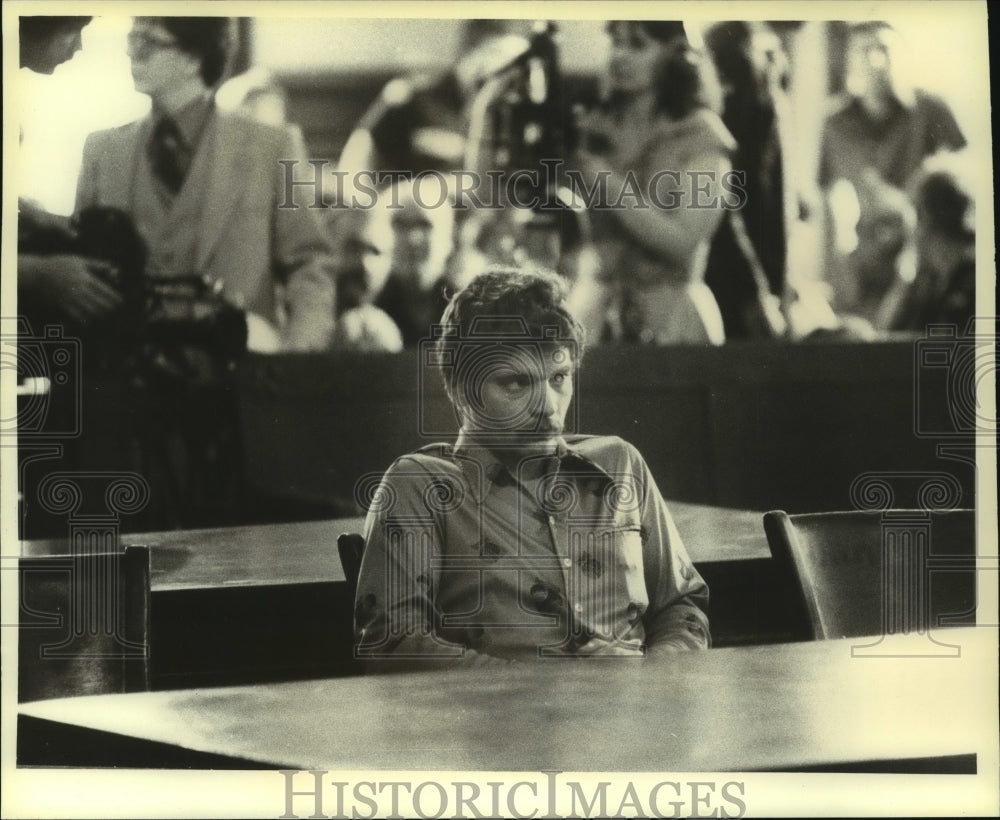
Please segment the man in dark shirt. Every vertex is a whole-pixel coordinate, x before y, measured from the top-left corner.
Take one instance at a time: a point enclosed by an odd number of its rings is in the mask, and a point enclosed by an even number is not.
[[[854,26],[848,34],[846,92],[824,124],[819,183],[825,187],[842,178],[860,186],[866,169],[873,169],[883,181],[900,188],[905,186],[926,157],[941,150],[957,150],[965,146],[966,141],[950,109],[944,100],[924,90],[905,86],[900,77],[901,44],[899,34],[888,23],[877,21]]]
[[[455,444],[432,444],[394,462],[373,498],[364,529],[366,545],[356,600],[357,654],[366,659],[493,662],[571,656],[666,656],[675,651],[708,647],[707,587],[690,562],[665,503],[640,453],[617,437],[564,435],[581,353],[582,329],[565,307],[563,282],[553,275],[495,268],[477,277],[448,303],[432,349],[423,350],[442,371],[447,393],[462,425]]]
[[[373,303],[391,317],[401,331],[404,347],[415,347],[430,335],[432,326],[439,318],[448,301],[449,281],[447,264],[454,247],[454,228],[455,216],[451,199],[445,195],[435,177],[421,179],[403,180],[383,195],[393,203],[388,207],[394,239],[391,271]]]
[[[835,292],[835,307],[840,311],[866,315],[866,305],[882,301],[905,261],[899,253],[887,255],[872,243],[902,248],[908,239],[900,229],[890,242],[879,238],[890,230],[866,231],[864,227],[884,223],[881,212],[894,195],[889,188],[899,189],[898,199],[905,200],[904,192],[925,158],[942,151],[957,151],[967,143],[948,105],[941,98],[905,83],[904,51],[900,36],[892,26],[879,20],[853,26],[847,35],[845,92],[824,124],[820,162],[820,185],[829,192],[833,236],[857,236],[857,248],[852,252],[846,243],[828,258],[828,278]],[[866,270],[859,260],[881,258],[882,272]],[[905,224],[905,213],[898,209],[888,224]],[[856,220],[859,229],[850,227]]]

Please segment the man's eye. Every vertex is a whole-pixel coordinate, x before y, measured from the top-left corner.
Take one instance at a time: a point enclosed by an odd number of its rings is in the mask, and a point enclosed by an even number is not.
[[[499,378],[500,386],[504,389],[513,392],[523,390],[529,386],[529,380],[526,376],[512,375]]]
[[[551,379],[551,383],[555,386],[560,387],[564,385],[568,382],[569,378],[569,374],[565,373],[558,373],[553,375]]]

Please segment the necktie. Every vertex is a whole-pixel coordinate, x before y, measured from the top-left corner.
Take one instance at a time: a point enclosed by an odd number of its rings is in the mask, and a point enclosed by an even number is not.
[[[640,343],[643,339],[643,332],[645,325],[644,307],[633,288],[626,285],[623,289],[621,295],[620,316],[622,339],[630,343]]]
[[[171,192],[176,193],[182,184],[190,163],[190,151],[184,140],[177,123],[169,117],[164,117],[155,126],[149,146],[149,154],[153,172]]]

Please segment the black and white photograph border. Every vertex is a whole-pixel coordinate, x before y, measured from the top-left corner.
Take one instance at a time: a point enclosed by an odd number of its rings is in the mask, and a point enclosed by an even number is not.
[[[987,6],[985,2],[624,2],[297,2],[61,2],[17,0],[3,3],[3,198],[0,297],[0,650],[2,654],[2,817],[674,817],[995,815],[1000,805],[998,670],[995,251]],[[244,80],[261,83],[257,115],[266,119],[288,100],[272,92],[286,75],[308,97],[313,69],[359,77],[445,68],[459,44],[457,33],[425,23],[486,18],[553,21],[563,30],[567,70],[595,73],[604,20],[682,20],[690,33],[721,19],[799,22],[799,82],[788,94],[814,111],[787,142],[792,176],[814,179],[830,69],[820,23],[890,19],[917,47],[914,76],[948,99],[967,142],[965,163],[974,169],[975,319],[964,326],[936,324],[910,337],[909,372],[864,374],[871,402],[851,422],[887,430],[885,448],[859,468],[821,476],[817,464],[837,443],[794,453],[786,464],[802,471],[802,509],[849,510],[879,523],[885,567],[897,539],[924,537],[938,521],[974,501],[975,556],[929,555],[911,607],[923,607],[936,578],[975,576],[975,611],[950,630],[924,620],[921,646],[896,634],[810,643],[720,644],[695,660],[701,680],[745,676],[721,704],[707,703],[680,680],[676,697],[692,711],[650,702],[677,718],[689,745],[675,771],[628,748],[631,730],[646,750],[654,746],[636,701],[645,691],[613,658],[586,664],[574,684],[621,688],[620,715],[588,713],[547,694],[543,671],[504,669],[452,700],[453,745],[443,731],[429,749],[405,729],[443,706],[442,692],[411,691],[411,675],[280,678],[280,669],[253,695],[250,686],[168,685],[185,675],[183,637],[157,687],[149,687],[149,599],[115,595],[119,583],[176,573],[178,615],[206,560],[168,532],[140,540],[134,523],[153,513],[162,478],[140,469],[44,470],[31,489],[45,525],[58,521],[57,536],[81,548],[50,568],[71,579],[71,624],[112,639],[94,658],[122,662],[128,675],[146,675],[139,695],[87,695],[19,703],[19,687],[52,684],[18,669],[25,619],[42,628],[60,617],[25,604],[25,566],[39,557],[22,542],[22,479],[72,445],[93,442],[79,392],[49,407],[46,386],[80,384],[81,343],[70,327],[25,327],[18,302],[19,210],[28,191],[52,214],[71,215],[86,133],[144,116],[146,99],[134,92],[124,51],[130,16],[225,16],[269,23],[253,37],[242,31]],[[660,435],[638,441],[696,564],[698,546],[743,521],[735,514],[688,536],[683,522],[697,518],[700,488],[714,486],[716,506],[773,510],[766,441],[739,441],[768,427],[742,427],[727,402],[775,387],[796,402],[788,380],[799,377],[811,389],[871,362],[887,367],[901,357],[831,352],[812,341],[813,359],[797,358],[783,375],[751,345],[733,344],[744,373],[710,368],[709,346],[649,377],[648,392],[676,378],[702,405],[682,409],[643,399],[634,411],[648,422],[678,409],[686,420],[704,409],[729,436],[711,444],[735,448],[689,481],[661,474]],[[843,766],[812,759],[741,768],[742,738],[752,731],[763,744],[781,728],[754,726],[755,680],[764,692],[786,692],[799,710],[799,730],[842,755]],[[309,559],[337,564],[336,535],[295,564],[288,553],[322,532],[315,523],[294,520],[293,543],[271,543],[272,524],[238,523],[251,556],[223,568],[248,586],[272,571],[295,574],[299,593],[312,596]],[[386,752],[384,768],[342,765],[351,755],[322,748],[332,734],[309,705],[341,701],[344,715],[365,697],[384,708],[398,726],[374,734],[410,745]],[[18,17],[93,14],[97,37],[50,77],[36,77],[19,65]],[[338,178],[330,128],[301,121],[306,153],[287,165],[293,208],[315,206],[317,172],[327,184],[322,205],[335,210],[345,195],[365,196],[366,180]],[[357,484],[329,482],[320,466],[277,464],[268,479],[280,489],[313,482],[326,494],[324,511],[361,531],[363,510],[379,486],[376,460],[353,473]],[[615,362],[594,345],[583,356],[568,433],[619,433],[592,427],[623,408]],[[436,373],[414,356],[411,367],[386,364],[386,378],[412,378],[419,404],[407,424],[431,442],[455,427]],[[372,376],[339,360],[317,374],[291,361],[283,371],[262,367],[250,389],[338,377],[353,397]],[[787,270],[815,271],[826,240],[807,221],[788,236]],[[244,609],[217,607],[217,616],[300,628],[295,645],[324,641],[317,624],[296,624],[293,616]],[[235,738],[262,737],[262,749],[231,758],[198,721],[211,713]],[[784,311],[788,335],[832,331],[823,316]],[[903,418],[878,406],[880,379],[890,394],[911,390],[912,413]],[[367,55],[358,38],[390,33],[396,25],[408,35],[393,48]],[[38,648],[56,671],[77,658],[72,641]],[[338,63],[320,55],[338,24],[353,32]],[[851,732],[883,759],[851,763],[850,748],[835,748]],[[75,743],[78,751],[27,766],[18,755]],[[538,698],[546,725],[526,725],[518,697]],[[489,712],[476,698],[513,711],[491,719],[489,733],[465,723]],[[399,435],[377,445],[385,467],[413,437]],[[245,330],[266,351],[291,342],[253,326]],[[311,384],[295,398],[304,404],[330,401],[330,388]],[[893,460],[900,438],[933,457]],[[291,436],[309,453],[309,407]],[[739,504],[737,484],[757,482],[759,502]],[[673,744],[666,720],[650,718],[666,752]],[[345,726],[345,743],[365,744],[365,726]],[[769,527],[795,527],[799,516],[770,513]],[[494,755],[464,745],[477,736],[505,751]],[[788,671],[787,680],[765,688],[773,662]],[[636,367],[658,362],[649,345],[631,361]],[[339,567],[317,571],[323,581],[345,581]],[[885,575],[879,581],[887,601],[900,579]],[[894,726],[904,736],[881,739],[871,727]],[[141,610],[144,631],[121,626]],[[248,87],[231,86],[224,93],[246,100]],[[274,596],[269,605],[295,607],[289,597]],[[121,43],[121,54],[100,53],[108,42]],[[41,126],[52,135],[27,147]],[[330,442],[312,443],[317,462]],[[837,710],[820,717],[816,699]],[[124,335],[111,346],[130,355]],[[284,713],[281,695],[299,704]],[[512,764],[494,772],[489,760]],[[235,658],[240,646],[218,650]]]

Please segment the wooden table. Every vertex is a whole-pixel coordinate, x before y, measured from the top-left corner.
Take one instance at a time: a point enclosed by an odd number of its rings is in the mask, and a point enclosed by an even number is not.
[[[176,765],[184,765],[184,753],[290,769],[387,769],[525,771],[630,771],[843,770],[913,770],[913,761],[930,761],[926,770],[952,771],[956,759],[975,771],[975,757],[996,746],[995,630],[968,628],[935,633],[939,640],[962,647],[960,657],[852,658],[851,640],[734,648],[680,654],[661,664],[641,660],[543,661],[512,667],[428,671],[250,686],[72,698],[22,704],[19,718],[57,738],[60,727],[73,730],[84,747],[90,733],[158,745]],[[912,635],[896,647],[919,652],[930,638]],[[53,739],[64,756],[72,751]]]
[[[182,590],[339,582],[345,581],[336,548],[336,537],[343,532],[362,532],[365,519],[357,518],[211,529],[121,535],[122,544],[145,544],[151,547],[153,593]],[[699,564],[768,558],[769,552],[762,525],[762,513],[679,502],[667,502],[692,561]],[[62,538],[22,542],[21,556],[64,554],[68,547]]]
[[[343,519],[228,528],[121,535],[122,544],[148,544],[151,549],[151,685],[155,689],[357,673],[352,658],[352,601],[347,597],[335,539],[342,532],[362,532],[363,518]],[[769,575],[770,562],[761,513],[677,502],[668,503],[689,553],[713,591],[712,630],[717,645],[775,641],[783,638],[781,599]],[[68,544],[62,538],[22,542],[21,556],[66,554]]]

